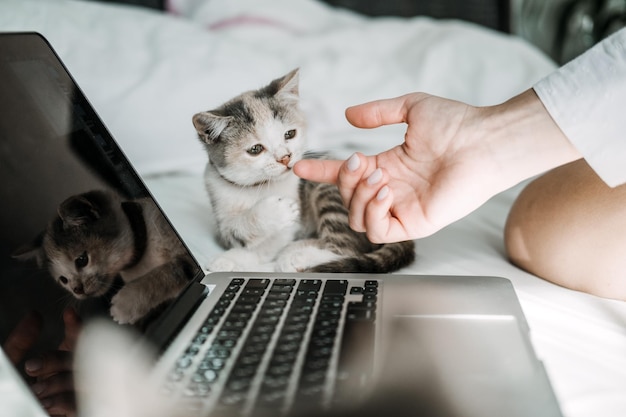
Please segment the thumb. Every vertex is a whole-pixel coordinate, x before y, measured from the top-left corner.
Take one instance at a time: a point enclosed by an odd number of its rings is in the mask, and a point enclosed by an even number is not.
[[[398,97],[389,99],[378,100],[358,105],[347,108],[345,112],[346,118],[353,126],[363,128],[376,128],[384,125],[402,123],[406,121],[407,109],[407,102],[411,96],[408,95]]]

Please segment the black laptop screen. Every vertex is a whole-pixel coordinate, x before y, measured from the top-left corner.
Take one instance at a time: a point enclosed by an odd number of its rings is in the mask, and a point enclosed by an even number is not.
[[[44,333],[38,349],[55,348],[62,336],[62,309],[73,305],[83,317],[98,315],[109,316],[111,299],[124,284],[118,269],[127,270],[138,269],[145,256],[157,257],[149,251],[163,250],[163,246],[154,245],[152,238],[156,233],[169,242],[168,251],[179,257],[170,259],[165,256],[153,266],[163,268],[176,279],[196,277],[202,272],[156,205],[142,182],[83,95],[42,37],[35,34],[1,34],[0,39],[0,205],[1,236],[0,253],[0,343],[20,318],[34,309],[44,317]],[[163,302],[138,319],[133,317],[134,326],[143,326],[168,304]],[[162,264],[172,262],[168,270]]]

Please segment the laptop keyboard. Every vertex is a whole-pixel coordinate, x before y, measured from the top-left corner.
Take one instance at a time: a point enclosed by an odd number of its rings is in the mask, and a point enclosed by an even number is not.
[[[182,400],[192,407],[204,409],[209,403],[217,415],[225,414],[230,416],[267,411],[274,414],[287,411],[295,404],[309,408],[326,406],[339,398],[344,391],[351,393],[367,380],[372,370],[378,281],[372,280],[364,281],[362,286],[349,285],[347,280],[242,279],[234,278],[171,371],[166,387],[167,391],[182,391]],[[347,352],[358,342],[360,362],[357,366],[349,360]]]

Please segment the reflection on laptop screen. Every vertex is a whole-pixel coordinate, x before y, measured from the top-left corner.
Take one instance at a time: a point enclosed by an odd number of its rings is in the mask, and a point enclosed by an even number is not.
[[[144,327],[200,270],[154,202],[80,91],[76,90],[63,67],[45,51],[45,42],[36,36],[23,37],[21,42],[0,42],[0,129],[1,223],[0,263],[2,270],[0,294],[0,340],[4,340],[7,334],[22,316],[32,310],[38,310],[44,317],[44,332],[37,349],[56,348],[62,336],[62,309],[74,305],[83,317],[100,315]],[[133,299],[133,291],[148,293],[145,285],[150,285],[152,295],[140,303]],[[151,283],[140,278],[151,273]],[[120,291],[123,282],[134,284]]]

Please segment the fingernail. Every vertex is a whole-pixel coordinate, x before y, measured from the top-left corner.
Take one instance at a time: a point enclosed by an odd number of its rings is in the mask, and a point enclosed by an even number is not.
[[[379,182],[382,178],[383,174],[382,175],[382,170],[378,167],[377,169],[373,171],[371,175],[368,177],[367,182],[369,185],[373,185]]]
[[[43,408],[47,409],[53,406],[54,404],[51,398],[45,398],[40,400]]]
[[[44,384],[40,382],[33,384],[31,387],[32,391],[37,395],[41,394],[45,389],[45,384]]]
[[[357,154],[353,154],[348,160],[347,166],[349,171],[353,172],[357,170],[360,166],[360,160]]]
[[[384,200],[387,196],[389,193],[389,187],[387,186],[383,186],[379,191],[376,197],[378,201]]]
[[[25,367],[28,372],[35,372],[41,369],[43,364],[41,359],[35,358],[36,359],[31,359],[25,362]]]

